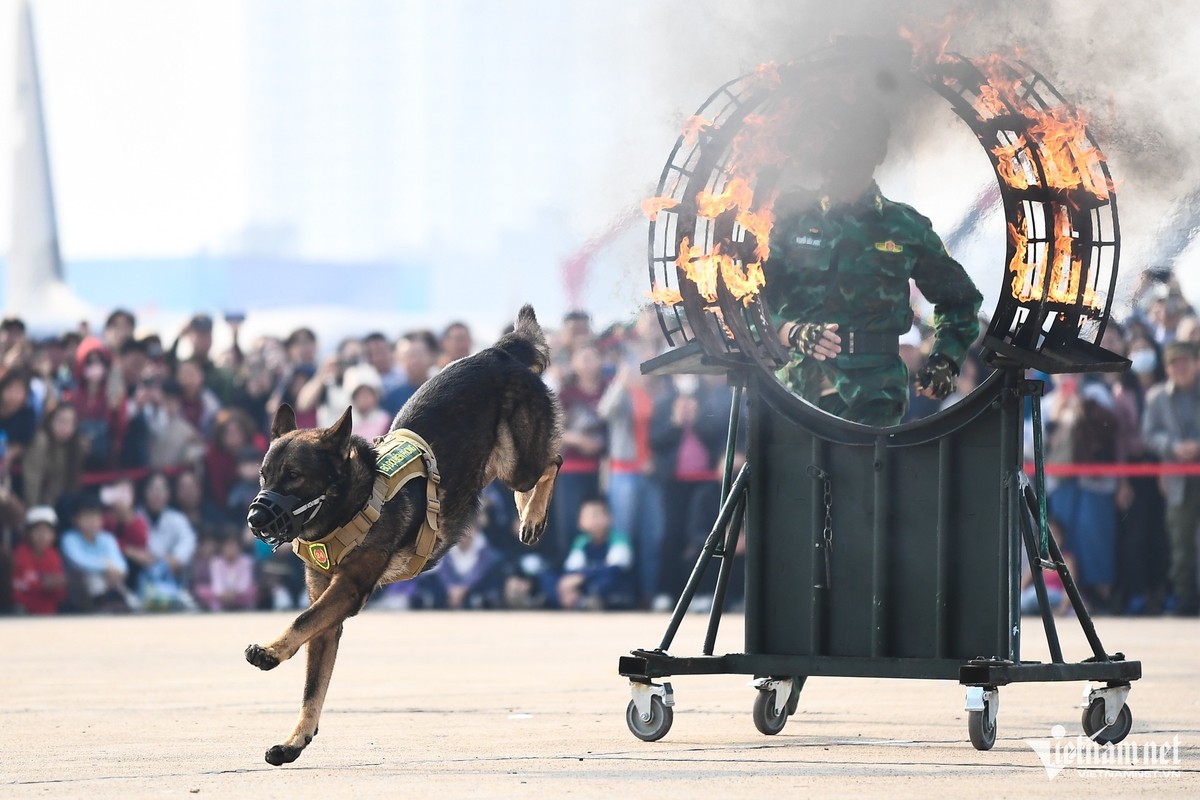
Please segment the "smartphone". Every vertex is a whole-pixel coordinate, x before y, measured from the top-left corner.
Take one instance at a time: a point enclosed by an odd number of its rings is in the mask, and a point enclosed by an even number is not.
[[[225,321],[229,324],[238,324],[244,321],[245,317],[245,311],[226,311],[224,314]]]

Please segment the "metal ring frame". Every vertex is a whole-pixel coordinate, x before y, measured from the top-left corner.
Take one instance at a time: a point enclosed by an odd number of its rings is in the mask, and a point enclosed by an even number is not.
[[[1109,315],[1116,282],[1120,240],[1115,197],[1107,165],[1096,143],[1085,133],[1092,160],[1081,168],[1099,170],[1095,181],[1105,188],[1104,197],[1078,189],[1056,188],[1040,142],[1029,133],[1032,120],[1065,101],[1038,71],[993,57],[986,64],[948,53],[929,68],[910,73],[942,96],[979,139],[997,175],[1006,221],[1027,243],[1022,254],[1012,236],[1008,239],[1004,285],[985,340],[989,349],[1020,364],[1056,372],[1119,368],[1121,361],[1097,348]],[[720,86],[695,113],[709,123],[694,136],[680,136],[671,152],[658,183],[658,195],[676,201],[676,206],[660,211],[650,225],[648,251],[651,286],[676,288],[683,300],[672,306],[656,306],[663,332],[673,347],[696,339],[710,356],[744,358],[771,374],[788,356],[776,339],[769,309],[759,294],[746,303],[735,298],[721,278],[717,282],[716,302],[707,301],[677,265],[681,241],[687,237],[704,254],[710,254],[716,242],[732,245],[744,264],[757,241],[727,212],[712,220],[699,215],[697,197],[702,192],[720,192],[728,185],[735,140],[750,118],[761,119],[777,110],[787,99],[854,66],[855,51],[834,47],[768,72],[760,70]],[[1072,295],[1053,297],[1049,275],[1041,275],[1040,292],[1020,299],[1011,289],[1015,264],[1040,262],[1045,273],[1058,258],[1073,258],[1080,275]],[[976,100],[998,80],[1020,89],[1003,93],[1005,106],[999,113],[982,114]],[[1001,158],[994,150],[1008,145],[1014,165],[1023,172],[1029,186],[1020,189],[1003,180]],[[757,170],[753,185],[755,199],[771,196],[780,176],[778,165]],[[1061,251],[1068,241],[1054,236],[1056,217],[1070,224],[1069,255]],[[859,431],[871,429],[834,418],[800,401],[792,404]],[[799,400],[781,387],[780,393]]]

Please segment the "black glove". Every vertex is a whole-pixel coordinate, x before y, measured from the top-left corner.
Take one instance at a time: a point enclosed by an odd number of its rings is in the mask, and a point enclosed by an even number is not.
[[[789,333],[787,341],[790,348],[806,355],[813,355],[822,335],[829,326],[825,323],[808,322],[795,324]]]
[[[949,358],[939,353],[933,353],[922,368],[918,370],[915,376],[915,381],[918,388],[929,391],[934,399],[943,399],[952,393],[955,387],[955,379],[959,372],[958,366]]]

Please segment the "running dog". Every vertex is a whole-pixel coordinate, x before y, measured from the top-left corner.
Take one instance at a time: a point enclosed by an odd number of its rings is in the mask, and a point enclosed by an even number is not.
[[[515,491],[522,542],[531,546],[541,538],[561,460],[562,411],[556,397],[539,376],[549,364],[549,348],[531,306],[521,308],[515,328],[490,348],[453,363],[423,385],[399,412],[388,435],[372,443],[352,434],[350,408],[328,429],[297,430],[294,409],[283,404],[273,419],[270,445],[260,472],[261,490],[249,507],[247,523],[257,537],[276,547],[288,543],[307,564],[306,581],[311,604],[275,641],[245,648],[248,663],[269,671],[307,645],[306,677],[299,721],[285,741],[266,750],[265,760],[274,766],[294,761],[315,736],[345,619],[359,612],[377,585],[410,578],[433,566],[457,541],[477,513],[480,491],[495,478]]]

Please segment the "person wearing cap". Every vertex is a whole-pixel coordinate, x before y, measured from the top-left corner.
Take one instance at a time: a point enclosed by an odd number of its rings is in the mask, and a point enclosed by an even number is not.
[[[128,565],[113,534],[103,529],[103,507],[98,497],[88,491],[77,501],[73,516],[74,526],[63,535],[61,548],[68,572],[68,588],[72,607],[79,611],[124,611],[129,609],[125,591],[125,582],[128,571]]]
[[[1200,462],[1200,367],[1195,343],[1175,340],[1163,349],[1167,381],[1153,386],[1147,394],[1143,419],[1143,433],[1146,445],[1165,462],[1191,464]],[[1200,595],[1197,584],[1197,539],[1200,526],[1200,475],[1165,475],[1162,479],[1167,501],[1167,523],[1171,547],[1170,577],[1174,594],[1174,613],[1186,616],[1196,616],[1200,611]]]
[[[847,420],[877,427],[898,425],[908,405],[910,375],[898,349],[898,338],[911,328],[914,316],[910,300],[910,279],[934,306],[932,353],[914,376],[919,394],[941,401],[953,391],[956,376],[979,329],[978,311],[983,298],[961,265],[950,256],[928,219],[911,207],[884,197],[874,179],[874,170],[887,153],[888,121],[868,101],[837,97],[820,110],[818,126],[804,148],[820,162],[818,190],[785,193],[775,205],[776,222],[770,234],[770,257],[762,264],[766,281],[763,294],[770,307],[779,340],[791,355],[777,375],[791,391],[823,410]]]
[[[13,591],[14,601],[18,608],[29,615],[55,614],[67,596],[67,583],[62,559],[54,545],[58,521],[57,515],[52,507],[44,506],[32,506],[26,514],[24,540],[18,544],[13,553]]]

